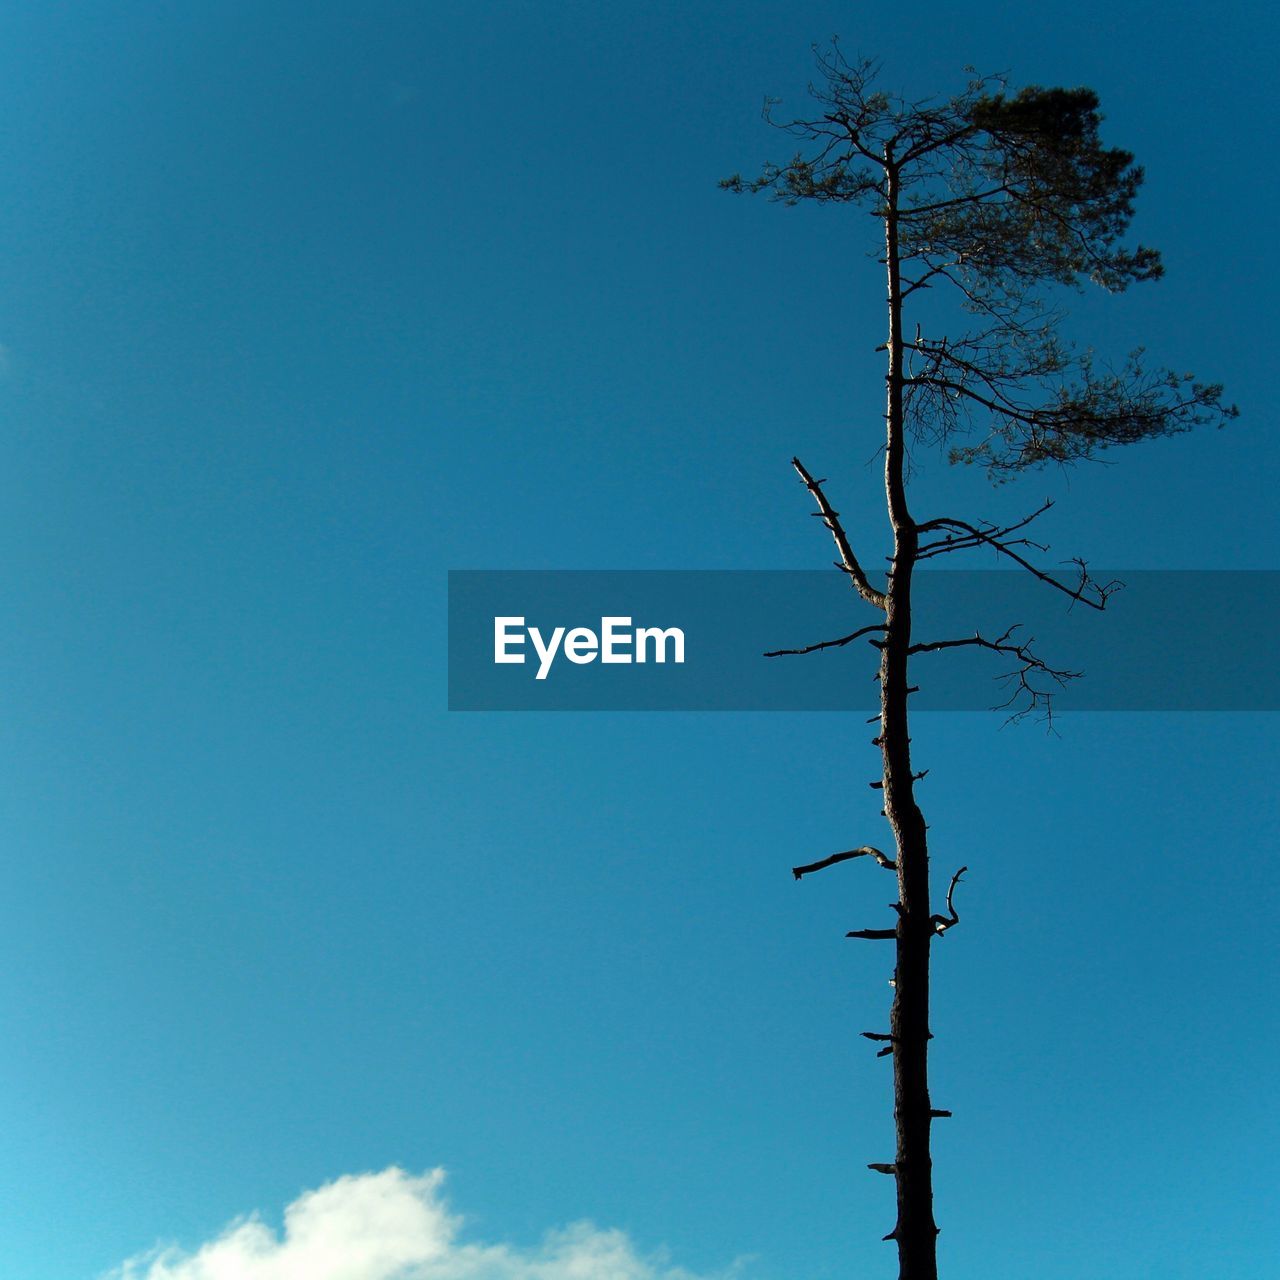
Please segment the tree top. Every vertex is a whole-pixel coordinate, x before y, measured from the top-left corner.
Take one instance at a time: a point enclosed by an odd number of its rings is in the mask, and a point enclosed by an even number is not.
[[[1080,289],[1090,282],[1114,293],[1164,274],[1158,250],[1125,243],[1144,172],[1130,151],[1102,144],[1098,95],[1092,89],[1028,86],[1012,91],[1003,76],[975,76],[955,97],[912,100],[877,87],[879,67],[871,60],[848,61],[835,41],[815,51],[820,79],[809,88],[817,109],[810,118],[779,122],[776,100],[766,100],[765,118],[802,144],[786,164],[767,164],[754,180],[735,175],[720,184],[733,192],[764,192],[790,206],[804,200],[860,206],[884,221],[888,248],[902,273],[899,309],[916,290],[947,287],[979,321],[971,331],[932,338],[917,331],[904,377],[915,435],[950,442],[953,460],[984,463],[999,477],[1048,461],[1067,462],[1094,456],[1107,447],[1179,432],[1203,422],[1223,423],[1238,411],[1221,403],[1222,387],[1163,370],[1149,373],[1138,351],[1119,370],[1099,366],[1090,352],[1079,352],[1059,335],[1064,313],[1047,305],[1043,293],[1052,286]]]

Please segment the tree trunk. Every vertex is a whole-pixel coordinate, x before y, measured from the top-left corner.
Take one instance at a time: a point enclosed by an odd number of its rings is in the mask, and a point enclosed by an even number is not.
[[[885,156],[888,201],[885,216],[889,316],[885,483],[894,548],[886,595],[886,628],[881,655],[881,742],[885,814],[895,837],[899,895],[896,946],[895,991],[890,1024],[893,1051],[896,1143],[897,1222],[890,1237],[898,1244],[900,1280],[937,1280],[930,1144],[931,1112],[927,1073],[929,1030],[929,966],[932,935],[926,825],[914,797],[908,714],[908,651],[911,644],[911,588],[918,547],[917,531],[906,503],[903,380],[902,296],[898,249],[898,173],[890,153]]]

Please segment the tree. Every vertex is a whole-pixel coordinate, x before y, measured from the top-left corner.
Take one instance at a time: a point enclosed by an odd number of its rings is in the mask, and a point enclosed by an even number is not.
[[[788,205],[809,201],[860,207],[880,221],[886,290],[884,482],[892,552],[883,587],[864,570],[822,485],[797,458],[792,460],[838,550],[838,567],[878,619],[838,639],[774,654],[807,652],[866,638],[878,649],[880,783],[894,855],[867,844],[794,869],[795,878],[862,856],[895,873],[899,892],[893,926],[855,930],[848,936],[896,945],[894,992],[888,1032],[863,1032],[894,1060],[895,1161],[868,1167],[896,1178],[897,1222],[885,1239],[897,1242],[900,1280],[935,1280],[937,1270],[930,1142],[932,1120],[949,1115],[931,1104],[928,1083],[930,953],[932,942],[960,922],[953,898],[964,867],[949,878],[943,915],[932,907],[926,826],[915,792],[908,710],[911,659],[950,648],[977,647],[1013,658],[1015,714],[1051,709],[1052,691],[1074,673],[1052,667],[1014,634],[918,640],[912,633],[912,587],[916,566],[930,558],[975,549],[992,550],[1078,603],[1102,610],[1115,584],[1096,582],[1081,561],[1069,579],[1037,566],[1027,528],[1051,503],[1016,522],[1000,525],[944,516],[917,521],[907,502],[911,446],[945,444],[953,461],[985,466],[997,481],[1038,466],[1093,458],[1102,450],[1226,420],[1238,411],[1222,403],[1222,387],[1147,366],[1139,350],[1119,368],[1104,367],[1063,338],[1064,313],[1046,302],[1045,290],[1093,283],[1113,293],[1163,274],[1157,250],[1123,245],[1143,175],[1129,152],[1101,144],[1097,95],[1088,89],[1027,87],[1011,93],[1000,78],[976,78],[955,98],[911,101],[876,88],[875,64],[847,61],[835,41],[816,52],[819,81],[809,90],[818,107],[813,118],[778,124],[767,101],[766,119],[800,140],[800,149],[785,165],[768,164],[754,181],[735,176],[720,185],[734,192],[765,192]],[[965,322],[960,332],[944,332],[938,293],[948,294]]]

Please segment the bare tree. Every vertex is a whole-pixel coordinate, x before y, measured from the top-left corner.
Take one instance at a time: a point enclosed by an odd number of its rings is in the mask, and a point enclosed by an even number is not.
[[[1063,313],[1045,301],[1046,288],[1094,283],[1113,293],[1162,275],[1158,251],[1122,245],[1143,175],[1129,152],[1101,145],[1097,96],[1091,90],[1030,87],[1011,93],[1000,78],[975,78],[957,97],[914,101],[877,89],[874,64],[846,61],[835,41],[817,53],[813,118],[779,124],[767,102],[765,117],[800,141],[795,157],[749,181],[737,175],[721,184],[734,192],[766,192],[787,204],[812,201],[858,206],[879,220],[886,284],[884,483],[892,553],[883,587],[864,570],[819,479],[792,460],[839,552],[837,565],[876,619],[848,635],[771,655],[805,653],[866,639],[879,650],[879,747],[883,811],[893,837],[893,856],[866,844],[793,869],[796,878],[863,856],[897,876],[896,919],[884,927],[853,930],[848,937],[893,943],[897,952],[889,1031],[862,1033],[894,1061],[895,1160],[868,1166],[897,1180],[897,1223],[884,1239],[897,1242],[900,1280],[934,1280],[937,1274],[931,1152],[931,1122],[951,1113],[933,1108],[928,1083],[930,951],[932,942],[960,922],[953,898],[965,867],[949,877],[943,914],[932,907],[926,824],[916,798],[908,711],[911,658],[957,647],[979,647],[1012,659],[1013,712],[1050,711],[1053,690],[1075,673],[1051,666],[1014,634],[917,639],[912,632],[912,577],[921,561],[980,548],[993,552],[1080,604],[1102,610],[1115,584],[1096,582],[1081,561],[1068,576],[1039,567],[1027,529],[1051,504],[1003,526],[944,515],[917,521],[907,501],[911,446],[943,443],[954,461],[984,465],[997,480],[1048,462],[1072,463],[1107,449],[1234,417],[1218,386],[1147,367],[1139,350],[1119,368],[1102,367],[1063,337]],[[943,291],[959,304],[960,330],[943,333],[935,300]]]

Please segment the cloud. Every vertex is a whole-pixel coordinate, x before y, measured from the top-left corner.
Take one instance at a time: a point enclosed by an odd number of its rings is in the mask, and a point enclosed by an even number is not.
[[[130,1259],[110,1272],[103,1280],[700,1280],[690,1273],[670,1266],[662,1254],[640,1255],[624,1231],[598,1228],[586,1221],[547,1234],[539,1246],[525,1249],[504,1244],[460,1243],[461,1219],[450,1211],[442,1195],[444,1172],[440,1168],[415,1177],[394,1166],[377,1173],[348,1175],[301,1195],[287,1206],[279,1234],[255,1215],[233,1222],[218,1236],[189,1253],[170,1245]]]

